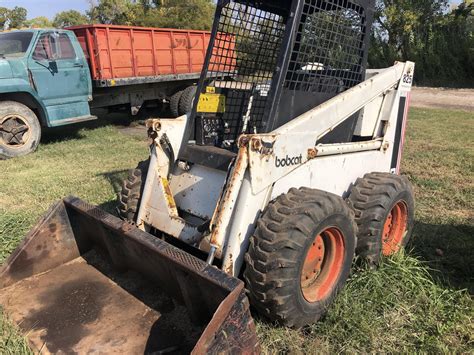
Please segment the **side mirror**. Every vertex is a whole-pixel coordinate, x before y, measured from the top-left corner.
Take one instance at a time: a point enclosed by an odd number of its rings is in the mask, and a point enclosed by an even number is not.
[[[51,60],[50,59],[48,68],[50,72],[54,74],[58,73],[58,69],[57,62],[55,60]]]

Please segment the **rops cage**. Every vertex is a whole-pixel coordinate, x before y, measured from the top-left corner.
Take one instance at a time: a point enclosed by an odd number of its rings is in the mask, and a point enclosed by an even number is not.
[[[235,150],[238,137],[242,134],[259,133],[268,133],[342,92],[364,81],[374,0],[295,0],[291,1],[221,0],[217,3],[216,17],[205,65],[198,88],[199,98],[195,102],[188,130],[189,139],[194,144]],[[326,142],[345,142],[351,140],[357,117],[352,118],[325,138]]]

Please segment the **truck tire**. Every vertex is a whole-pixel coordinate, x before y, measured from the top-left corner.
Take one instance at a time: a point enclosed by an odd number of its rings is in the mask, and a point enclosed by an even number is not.
[[[147,160],[139,163],[137,167],[129,172],[128,178],[123,182],[122,189],[119,195],[119,204],[118,211],[121,218],[131,223],[136,223],[138,211],[148,171],[149,164],[149,160]]]
[[[361,258],[370,264],[375,265],[379,263],[382,255],[388,256],[397,252],[409,242],[414,226],[414,204],[413,191],[410,183],[406,177],[385,173],[370,173],[357,180],[347,201],[355,213],[355,220],[358,226],[358,241],[356,252]]]
[[[356,226],[353,218],[354,214],[341,197],[327,192],[305,188],[291,190],[270,203],[258,221],[256,230],[250,241],[250,247],[245,257],[246,265],[244,276],[251,303],[256,310],[271,321],[275,321],[282,325],[298,328],[315,322],[325,313],[328,306],[347,280],[355,254],[356,238]]]
[[[175,117],[175,118],[180,116],[179,111],[179,105],[181,97],[183,93],[183,91],[180,91],[171,96],[170,101],[170,110],[173,117]]]
[[[41,135],[41,127],[37,117],[31,109],[20,103],[11,101],[0,102],[0,159],[7,159],[26,155],[35,151],[40,143]]]
[[[180,99],[179,104],[179,113],[180,115],[184,115],[189,113],[192,111],[195,98],[197,91],[197,87],[195,86],[190,86],[184,90]]]

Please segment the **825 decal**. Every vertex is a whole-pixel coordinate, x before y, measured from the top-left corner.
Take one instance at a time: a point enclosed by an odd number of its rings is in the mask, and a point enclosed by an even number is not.
[[[413,82],[413,75],[409,73],[403,75],[403,83],[406,84],[407,84],[411,85]]]

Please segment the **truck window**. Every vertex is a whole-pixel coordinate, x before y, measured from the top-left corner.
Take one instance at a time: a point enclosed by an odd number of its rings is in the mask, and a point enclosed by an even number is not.
[[[22,57],[27,51],[31,41],[33,34],[32,32],[10,32],[0,34],[0,57]]]
[[[40,36],[33,55],[33,59],[38,60],[55,60],[72,59],[76,58],[75,52],[71,42],[69,38],[66,33],[54,34],[48,33]]]
[[[71,42],[69,38],[66,33],[61,33],[59,36],[59,40],[60,54],[59,59],[72,59],[76,58],[76,55],[73,47]]]

